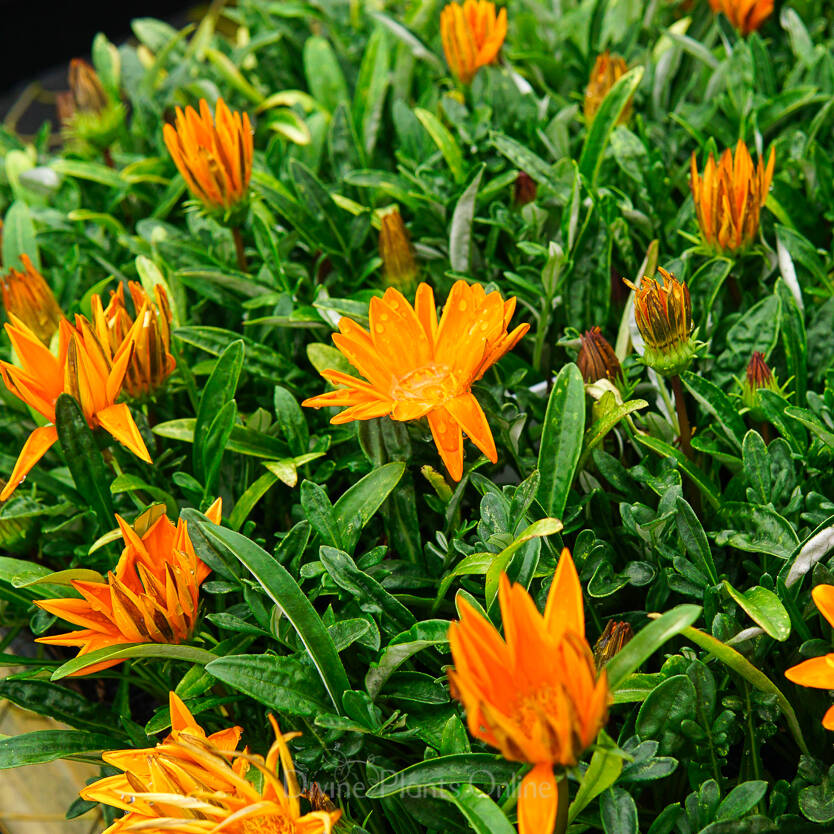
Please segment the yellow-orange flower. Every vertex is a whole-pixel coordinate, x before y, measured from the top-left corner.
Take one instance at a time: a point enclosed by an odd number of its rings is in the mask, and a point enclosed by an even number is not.
[[[383,264],[384,279],[387,286],[393,286],[404,290],[413,287],[417,274],[417,266],[408,232],[398,209],[394,209],[381,216],[381,226],[379,238],[379,249]]]
[[[464,84],[470,83],[480,67],[490,64],[496,59],[507,33],[507,10],[503,8],[496,14],[495,4],[486,0],[465,0],[462,6],[456,2],[448,3],[441,13],[440,24],[442,44],[449,68],[459,81]]]
[[[12,268],[0,280],[3,302],[6,311],[25,323],[38,337],[47,346],[57,330],[63,314],[49,286],[43,277],[33,265],[28,255],[22,254],[20,258],[24,268],[24,273]]]
[[[753,240],[758,232],[761,207],[765,204],[772,180],[775,162],[775,152],[772,148],[766,167],[761,157],[755,167],[746,144],[739,139],[734,155],[730,149],[725,150],[717,164],[711,153],[704,169],[703,176],[699,175],[695,153],[691,159],[691,186],[698,222],[704,242],[710,246],[726,252],[733,252],[747,247]]]
[[[688,367],[695,353],[695,348],[691,336],[693,328],[690,293],[686,284],[677,280],[674,275],[659,267],[664,283],[645,275],[639,289],[626,279],[625,283],[635,292],[634,304],[635,320],[645,344],[644,361],[650,367],[667,376],[677,375]]]
[[[710,4],[713,11],[723,13],[737,30],[744,36],[759,28],[762,24],[771,14],[774,8],[774,0],[710,0]]]
[[[786,670],[785,675],[791,681],[802,686],[830,690],[834,689],[834,652],[821,656],[812,658]],[[819,611],[832,626],[834,626],[834,586],[825,584],[815,586],[812,592],[812,597]],[[834,705],[826,711],[822,721],[823,726],[829,730],[834,730]]]
[[[470,285],[461,280],[453,285],[438,325],[433,291],[427,283],[419,284],[413,308],[398,290],[389,287],[382,299],[374,297],[369,304],[370,332],[346,317],[339,322],[340,333],[332,335],[334,343],[367,381],[331,369],[321,374],[339,389],[304,401],[304,406],[345,406],[349,407],[331,419],[334,424],[389,415],[393,420],[406,421],[426,417],[439,452],[452,478],[460,480],[463,469],[463,431],[492,462],[498,461],[495,444],[486,416],[471,391],[471,385],[519,341],[529,327],[526,323],[506,332],[515,308],[515,297],[504,302],[496,291],[487,295],[480,285]]]
[[[178,107],[176,111],[176,127],[166,123],[163,129],[164,140],[172,158],[191,191],[208,209],[229,211],[243,202],[247,195],[251,173],[253,153],[253,136],[248,113],[231,112],[221,97],[217,102],[214,118],[205,99],[199,101],[200,115],[189,105],[184,112]]]
[[[265,758],[236,749],[242,731],[240,727],[232,727],[207,736],[178,696],[170,692],[171,733],[162,743],[148,749],[113,751],[103,754],[104,761],[123,772],[104,778],[80,790],[84,799],[116,807],[128,812],[107,828],[104,834],[141,830],[174,834],[318,834],[330,834],[342,811],[315,810],[302,815],[299,800],[301,793],[287,742],[299,734],[282,735],[274,718],[269,716],[276,739]],[[258,788],[245,777],[252,766],[260,772],[262,787]]]
[[[548,595],[544,616],[539,613],[529,593],[520,585],[511,585],[505,574],[500,578],[499,599],[505,637],[463,598],[460,602],[461,620],[450,627],[449,636],[454,668],[449,673],[452,691],[465,707],[470,734],[499,749],[505,758],[534,765],[521,784],[518,806],[520,834],[551,834],[557,814],[557,793],[554,767],[573,767],[585,749],[591,745],[605,722],[610,698],[605,670],[598,671],[585,632],[582,591],[570,552],[564,549]]]
[[[135,334],[135,346],[123,382],[123,389],[131,398],[141,398],[160,388],[175,369],[176,362],[170,351],[170,331],[171,313],[166,292],[160,284],[154,286],[154,300],[152,301],[139,283],[131,281],[128,285],[135,313],[142,313],[142,320]],[[104,309],[98,294],[92,297],[92,312],[97,336],[101,342],[109,344],[111,351],[115,353],[134,328],[135,321],[125,307],[124,284],[119,284],[117,291],[112,291],[108,306]]]
[[[88,320],[77,315],[75,327],[63,318],[59,326],[59,341],[57,355],[51,353],[32,330],[13,314],[5,327],[21,367],[0,360],[0,374],[7,388],[16,396],[43,416],[49,424],[34,429],[24,445],[8,482],[0,495],[0,500],[8,499],[31,469],[56,442],[55,409],[58,398],[63,392],[71,395],[78,403],[90,427],[101,427],[144,461],[152,463],[148,451],[127,405],[116,402],[131,355],[136,331],[132,332],[115,353],[99,341]]]
[[[39,642],[51,645],[80,647],[79,657],[109,646],[147,642],[177,644],[190,639],[197,619],[200,586],[211,570],[197,557],[184,520],[180,518],[176,526],[155,507],[137,519],[133,527],[116,515],[125,545],[117,565],[104,582],[73,580],[72,585],[81,597],[35,601],[39,607],[81,628],[77,631],[39,638]],[[109,660],[86,667],[75,674],[89,674],[118,664],[122,660]],[[222,504],[219,498],[205,514],[212,522],[220,524]]]
[[[584,115],[586,123],[589,127],[607,94],[617,81],[621,77],[628,71],[628,66],[621,56],[611,55],[607,49],[596,58],[585,93],[584,106]],[[632,108],[632,101],[630,100],[618,119],[618,124],[626,124],[630,119]]]

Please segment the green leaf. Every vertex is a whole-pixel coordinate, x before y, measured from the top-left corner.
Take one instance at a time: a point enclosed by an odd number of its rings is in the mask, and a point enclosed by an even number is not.
[[[692,627],[688,626],[681,631],[682,635],[715,657],[750,683],[754,687],[767,694],[774,696],[780,709],[785,716],[789,729],[801,751],[807,754],[808,750],[793,707],[781,691],[761,670],[754,666],[740,653],[708,634]]]
[[[666,678],[646,699],[639,710],[635,726],[638,735],[643,739],[656,739],[660,742],[659,753],[664,754],[675,753],[683,744],[685,739],[681,731],[681,723],[695,714],[697,695],[693,682],[687,675],[681,674]]]
[[[600,801],[600,814],[605,834],[638,834],[638,813],[636,803],[630,794],[622,788],[613,787],[602,794]]]
[[[12,268],[21,269],[20,255],[24,254],[28,255],[34,267],[40,271],[41,263],[34,225],[29,207],[26,203],[18,200],[12,203],[5,215],[2,230],[2,263],[6,269]]]
[[[208,489],[206,464],[208,449],[208,437],[212,423],[225,406],[233,399],[244,363],[245,349],[243,340],[236,340],[228,345],[218,359],[201,395],[193,434],[194,440],[192,456],[195,475]]]
[[[96,514],[101,528],[106,530],[112,527],[114,516],[110,490],[111,474],[106,465],[94,436],[76,400],[68,394],[64,393],[59,396],[55,407],[56,427],[63,454],[80,495],[84,496]]]
[[[700,616],[702,608],[696,605],[684,604],[676,607],[654,620],[638,632],[635,636],[606,666],[610,689],[614,691],[646,660],[665,643],[691,625]]]
[[[361,134],[362,145],[366,155],[370,156],[374,150],[381,123],[385,98],[389,83],[390,50],[388,37],[383,27],[377,27],[372,33],[367,43],[360,67],[355,89],[353,104],[353,120]]]
[[[344,550],[352,552],[358,541],[362,530],[385,501],[401,479],[406,467],[404,462],[399,461],[386,464],[374,470],[354,484],[338,499],[333,507],[334,520],[340,531],[340,535]]]
[[[53,761],[62,758],[84,754],[93,754],[123,746],[118,738],[100,733],[72,730],[46,730],[26,733],[12,737],[0,739],[0,770]]]
[[[472,228],[478,191],[486,164],[482,164],[478,169],[456,204],[453,214],[450,230],[449,249],[451,269],[457,272],[468,273],[470,269],[470,252],[472,237]]]
[[[455,792],[440,790],[439,795],[455,805],[459,809],[474,831],[478,834],[515,834],[515,830],[500,807],[487,794],[470,784],[464,784]]]
[[[615,783],[623,768],[623,757],[616,749],[612,741],[602,732],[599,737],[598,744],[600,744],[594,752],[588,767],[583,776],[578,790],[569,808],[569,821],[573,821],[579,813],[593,801],[596,797]]]
[[[698,566],[709,578],[713,585],[718,582],[718,575],[707,536],[700,521],[689,503],[679,496],[676,500],[676,523],[679,534],[689,555],[693,558]]]
[[[204,665],[215,659],[216,655],[203,649],[188,645],[175,645],[148,643],[146,644],[126,644],[102,648],[74,658],[61,666],[52,673],[51,680],[55,681],[80,672],[92,664],[111,660],[131,658],[158,658],[172,660],[179,660]]]
[[[331,114],[341,104],[349,104],[347,84],[336,56],[329,42],[323,36],[315,35],[307,39],[303,51],[304,70],[310,92],[314,99]]]
[[[309,523],[324,543],[338,548],[342,547],[342,528],[337,522],[333,507],[324,489],[314,482],[306,480],[301,483],[300,496],[301,506]]]
[[[586,178],[593,189],[596,184],[596,179],[612,132],[643,77],[644,68],[637,66],[618,79],[608,92],[598,110],[588,131],[579,162],[580,173]]]
[[[204,492],[207,497],[213,493],[225,450],[237,417],[237,406],[235,400],[230,400],[215,415],[205,434],[205,439],[202,445],[203,462],[202,466],[205,479],[205,485]]]
[[[408,790],[420,789],[466,783],[482,784],[491,787],[510,782],[520,769],[518,763],[509,762],[495,755],[467,753],[435,757],[418,763],[391,775],[368,788],[365,796],[370,799],[379,799]]]
[[[746,428],[744,422],[739,413],[738,408],[723,391],[707,379],[690,371],[686,371],[681,376],[682,381],[692,395],[715,420],[725,436],[736,449],[740,451]]]
[[[444,157],[456,183],[462,183],[464,179],[463,157],[460,147],[451,133],[435,115],[429,111],[422,108],[415,108],[414,113]]]
[[[667,443],[651,436],[637,433],[636,438],[638,442],[665,458],[674,460],[683,473],[688,477],[716,509],[720,507],[719,494],[716,486],[712,484],[707,475],[695,464],[691,461],[679,450]]]
[[[580,457],[584,437],[585,419],[585,391],[583,379],[576,365],[571,362],[562,368],[554,383],[549,399],[544,422],[537,466],[541,477],[537,495],[539,503],[547,515],[559,518],[563,515],[568,495]]]
[[[201,528],[208,538],[227,548],[252,574],[270,598],[282,611],[294,628],[316,667],[333,704],[340,712],[342,695],[350,688],[344,668],[326,628],[307,597],[287,570],[264,550],[243,535],[209,523],[202,523]]]
[[[771,491],[771,474],[770,461],[766,444],[760,434],[756,431],[751,429],[745,435],[742,446],[742,456],[744,471],[749,487],[752,491],[756,503],[765,504],[770,501]]]
[[[119,172],[101,163],[90,162],[74,159],[59,158],[51,161],[50,166],[53,170],[62,175],[98,183],[120,191],[127,189],[128,183]]]
[[[283,458],[286,454],[287,450],[282,441],[264,433],[238,425],[232,427],[226,448],[230,451],[241,454],[257,457],[275,459]],[[196,418],[183,418],[158,424],[153,427],[153,432],[161,436],[193,444],[196,426]]]
[[[715,820],[731,820],[740,819],[753,809],[764,797],[767,791],[768,783],[762,780],[745,781],[735,786],[720,803]]]
[[[744,592],[740,592],[725,580],[724,587],[736,603],[770,636],[779,641],[784,641],[789,637],[791,630],[791,623],[789,614],[775,593],[761,586],[756,586]]]
[[[585,433],[583,440],[583,447],[577,468],[582,469],[591,453],[603,440],[608,433],[622,420],[631,413],[648,407],[649,403],[642,399],[634,399],[615,406],[607,410]]]
[[[282,713],[310,718],[328,709],[327,696],[319,680],[311,680],[312,667],[305,667],[297,658],[266,654],[236,655],[219,658],[206,665],[206,671],[218,679],[263,704]]]

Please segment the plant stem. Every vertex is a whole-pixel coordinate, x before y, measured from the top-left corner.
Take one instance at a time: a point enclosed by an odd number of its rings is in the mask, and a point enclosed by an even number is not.
[[[679,375],[675,375],[670,378],[670,381],[674,394],[679,427],[680,443],[681,448],[684,453],[690,460],[693,459],[693,452],[691,444],[691,429],[685,402],[684,394]]]
[[[238,265],[242,272],[248,272],[248,268],[243,241],[240,228],[236,226],[231,229],[234,241],[236,252]]]
[[[557,791],[558,799],[557,814],[554,829],[554,834],[564,834],[568,831],[569,791],[567,776],[563,776],[557,783]]]

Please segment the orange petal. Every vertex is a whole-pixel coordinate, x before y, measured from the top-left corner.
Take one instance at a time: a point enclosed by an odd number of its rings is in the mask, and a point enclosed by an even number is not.
[[[448,401],[445,406],[451,416],[472,441],[492,463],[496,463],[498,459],[497,452],[489,424],[483,411],[476,398],[471,394],[466,394]]]
[[[825,689],[834,689],[834,654],[830,654],[824,656],[812,658],[786,670],[785,675],[789,680],[802,686]]]
[[[552,766],[546,762],[535,766],[524,778],[521,783],[517,807],[518,813],[519,834],[552,834],[555,825],[558,806],[558,790]]]
[[[555,639],[567,630],[572,632],[585,639],[585,626],[582,590],[574,562],[568,548],[563,548],[548,596],[545,611],[545,620],[548,630]]]
[[[21,451],[8,482],[0,495],[0,502],[8,499],[34,466],[58,439],[57,428],[53,425],[36,428],[28,437]]]
[[[205,514],[207,518],[215,524],[220,524],[222,516],[222,498],[218,497],[208,509]]]
[[[430,412],[427,416],[432,435],[442,460],[452,478],[456,481],[461,480],[463,469],[463,446],[461,429],[444,408],[439,408]]]
[[[831,706],[826,712],[823,718],[822,723],[825,729],[834,730],[834,706]]]
[[[110,406],[98,412],[95,417],[99,425],[141,459],[148,463],[153,463],[128,407],[124,402]]]

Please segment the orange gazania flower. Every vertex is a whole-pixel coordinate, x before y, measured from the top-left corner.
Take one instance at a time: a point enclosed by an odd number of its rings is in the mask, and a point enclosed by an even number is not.
[[[530,326],[522,323],[508,334],[507,328],[515,308],[515,297],[504,302],[496,291],[487,295],[480,285],[469,285],[463,280],[454,283],[438,325],[433,292],[428,284],[420,283],[413,308],[398,290],[389,287],[382,298],[373,298],[370,303],[370,333],[347,317],[339,320],[340,333],[332,335],[334,343],[367,381],[331,369],[321,374],[339,389],[304,401],[305,406],[349,406],[330,420],[335,424],[390,415],[393,420],[406,421],[426,416],[437,448],[452,478],[460,480],[463,469],[462,430],[493,463],[498,461],[492,431],[478,402],[471,392],[471,385],[519,341]]]
[[[265,758],[236,750],[242,731],[240,727],[232,727],[207,736],[178,696],[170,692],[171,734],[160,744],[151,749],[112,751],[103,754],[103,759],[123,773],[104,778],[81,790],[84,799],[116,807],[128,812],[107,828],[104,834],[141,830],[174,834],[294,834],[330,834],[342,811],[315,810],[302,815],[299,800],[301,793],[287,742],[300,734],[282,735],[274,718],[269,716],[276,739]],[[245,777],[251,766],[260,771],[262,787],[258,788]]]
[[[710,4],[713,11],[723,13],[737,30],[744,36],[759,28],[774,10],[774,0],[710,0]]]
[[[44,344],[48,345],[58,328],[59,323],[63,316],[61,309],[45,279],[33,265],[28,255],[22,254],[20,258],[24,268],[24,273],[12,268],[0,280],[3,303],[7,313],[14,315],[28,326]]]
[[[775,152],[772,148],[766,167],[760,158],[755,169],[747,145],[739,139],[734,155],[730,149],[725,150],[717,164],[711,153],[704,169],[703,176],[699,176],[695,152],[691,159],[691,186],[698,222],[704,242],[712,247],[729,253],[745,248],[754,240],[759,228],[760,209],[765,203],[772,180],[775,162]]]
[[[521,784],[518,804],[519,834],[551,834],[557,814],[557,790],[554,767],[574,767],[585,749],[591,745],[605,722],[610,698],[605,670],[598,671],[585,632],[582,591],[570,552],[563,550],[549,593],[543,617],[523,585],[511,585],[505,573],[501,576],[499,599],[505,637],[464,599],[460,600],[461,621],[452,624],[448,635],[455,668],[448,673],[453,692],[465,707],[470,734],[499,749],[506,759],[534,765]]]
[[[607,50],[596,57],[585,93],[584,106],[584,115],[587,126],[591,125],[598,110],[606,96],[618,79],[628,71],[628,66],[621,56],[613,55]],[[630,119],[632,108],[632,100],[630,100],[618,119],[618,124],[626,124]]]
[[[462,6],[456,2],[448,3],[441,13],[440,25],[443,48],[450,70],[461,83],[469,85],[479,68],[491,63],[496,59],[507,33],[507,18],[506,9],[502,8],[496,16],[495,4],[486,0],[465,0]]]
[[[218,99],[214,119],[206,101],[202,98],[199,103],[200,115],[190,105],[184,112],[178,107],[176,111],[176,127],[166,123],[163,129],[164,141],[178,169],[193,194],[209,209],[229,211],[243,202],[247,195],[251,173],[253,153],[253,136],[248,113],[231,112],[221,97]]]
[[[77,315],[75,327],[63,318],[59,326],[59,341],[57,355],[52,354],[29,327],[13,315],[5,326],[21,367],[0,360],[0,374],[7,388],[45,418],[49,424],[33,430],[23,447],[8,482],[0,495],[0,500],[6,500],[33,467],[56,441],[55,410],[57,399],[64,392],[75,398],[91,428],[101,427],[143,460],[152,463],[148,451],[127,405],[115,402],[120,393],[123,379],[132,353],[136,330],[132,332],[115,353],[97,338],[88,320]]]
[[[175,527],[165,514],[153,508],[140,516],[133,527],[116,515],[125,546],[114,571],[109,573],[106,582],[73,581],[72,585],[81,597],[35,601],[38,606],[74,625],[81,626],[81,630],[37,639],[50,645],[80,647],[79,657],[109,646],[146,642],[178,644],[191,638],[197,617],[200,586],[211,570],[197,557],[184,520],[180,519]],[[119,664],[121,659],[92,664],[76,674],[89,674]],[[219,498],[205,514],[213,523],[220,524],[222,504]]]
[[[123,382],[123,389],[131,398],[141,398],[160,388],[175,369],[176,362],[170,351],[170,331],[171,313],[166,292],[160,284],[155,285],[153,302],[138,282],[131,281],[128,285],[135,313],[142,313],[142,320],[135,334],[135,346]],[[125,307],[124,284],[119,284],[117,291],[112,291],[108,306],[104,309],[98,294],[92,297],[93,320],[98,338],[115,353],[134,328],[135,321]]]
[[[802,686],[830,690],[834,689],[834,653],[829,653],[823,656],[812,658],[786,670],[785,675],[790,681]],[[819,611],[832,626],[834,626],[834,586],[822,584],[813,588],[812,597]],[[826,711],[822,721],[823,726],[829,730],[834,730],[834,705]]]

